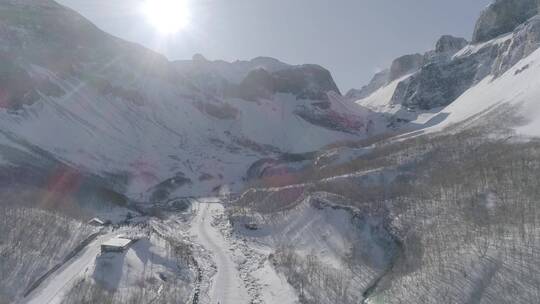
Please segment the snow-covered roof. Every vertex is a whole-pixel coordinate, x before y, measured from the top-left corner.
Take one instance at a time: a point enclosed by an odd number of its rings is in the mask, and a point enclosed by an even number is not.
[[[102,243],[102,246],[110,247],[114,247],[123,248],[127,246],[131,243],[132,243],[132,240],[130,239],[120,237],[116,237]]]
[[[89,221],[88,222],[89,224],[94,223],[101,224],[99,225],[104,225],[105,223],[104,221],[98,218],[93,218]]]

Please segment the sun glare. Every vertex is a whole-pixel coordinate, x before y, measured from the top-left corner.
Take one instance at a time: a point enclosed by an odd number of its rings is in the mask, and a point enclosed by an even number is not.
[[[190,19],[189,8],[187,0],[145,0],[142,6],[142,11],[146,17],[147,21],[161,33],[164,34],[173,34],[185,29],[190,23]]]

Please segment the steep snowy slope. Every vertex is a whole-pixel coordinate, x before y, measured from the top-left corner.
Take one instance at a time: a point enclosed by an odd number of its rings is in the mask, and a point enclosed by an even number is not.
[[[466,92],[450,105],[439,112],[447,117],[444,121],[437,125],[426,129],[427,133],[440,130],[452,124],[469,119],[481,119],[482,115],[477,114],[487,114],[498,106],[503,105],[513,107],[517,115],[523,119],[516,124],[516,129],[520,135],[540,137],[540,108],[538,103],[540,96],[540,56],[540,49],[516,64],[513,68],[498,78],[489,77],[484,80]]]
[[[10,1],[0,3],[0,133],[3,139],[2,162],[19,163],[6,155],[5,150],[20,146],[33,147],[78,170],[109,178],[115,189],[139,200],[160,200],[172,195],[188,195],[208,192],[222,185],[238,186],[251,164],[262,158],[276,157],[284,153],[298,153],[312,151],[332,142],[366,137],[378,117],[368,110],[355,108],[337,94],[326,94],[337,89],[328,71],[314,65],[290,66],[273,59],[261,58],[249,62],[203,64],[204,59],[173,64],[160,55],[103,33],[76,13],[51,1]],[[213,78],[224,78],[230,85],[224,92],[209,84]]]
[[[387,114],[393,121],[391,125],[395,127],[420,128],[432,127],[438,125],[437,129],[478,114],[492,106],[508,102],[514,105],[524,103],[524,105],[535,103],[538,93],[535,89],[537,70],[535,70],[536,54],[532,54],[540,45],[540,18],[537,14],[538,10],[533,1],[524,1],[517,5],[511,5],[511,1],[497,1],[486,9],[477,23],[477,28],[473,43],[465,45],[463,40],[443,36],[437,43],[436,49],[425,54],[423,63],[415,70],[409,69],[410,73],[392,81],[380,82],[380,75],[376,75],[371,85],[360,91],[352,91],[347,95],[358,104]],[[527,116],[532,116],[528,105],[525,109]],[[485,39],[477,37],[487,35]],[[516,20],[523,23],[515,24]]]

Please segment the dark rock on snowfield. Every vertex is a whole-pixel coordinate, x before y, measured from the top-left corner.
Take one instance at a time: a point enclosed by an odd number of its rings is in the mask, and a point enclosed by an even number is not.
[[[409,108],[417,108],[423,110],[428,110],[434,108],[448,105],[472,85],[478,69],[478,64],[476,60],[468,58],[462,58],[462,59],[445,62],[437,62],[426,65],[417,73],[404,81],[400,82],[392,98],[392,102],[401,104]]]
[[[291,93],[297,96],[298,99],[327,100],[327,93],[332,92],[340,94],[340,92],[329,71],[318,65],[303,65],[300,66],[282,70],[273,73],[275,83],[276,91],[282,93]]]
[[[393,61],[390,69],[386,69],[376,74],[369,83],[360,89],[351,89],[346,95],[347,98],[354,99],[361,99],[366,97],[373,93],[380,88],[395,80],[408,74],[416,72],[425,64],[443,59],[454,54],[468,44],[467,39],[456,37],[449,35],[443,35],[437,42],[434,50],[423,55],[419,54],[411,54],[400,57]]]

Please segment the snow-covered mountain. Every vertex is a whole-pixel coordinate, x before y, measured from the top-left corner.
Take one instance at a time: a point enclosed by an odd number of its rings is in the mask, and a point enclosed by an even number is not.
[[[537,0],[496,0],[481,13],[471,41],[447,35],[441,37],[430,52],[401,56],[364,87],[341,96],[328,70],[316,65],[290,65],[269,57],[235,62],[211,61],[198,54],[190,60],[172,62],[158,54],[104,33],[76,13],[49,0],[0,0],[0,215],[0,262],[0,303],[265,303],[269,304],[436,303],[538,303],[540,280],[539,195],[540,142],[529,137],[540,137],[540,18]],[[213,196],[222,191],[239,191],[238,195]]]
[[[476,114],[503,100],[520,101],[504,94],[536,94],[528,88],[534,80],[534,63],[517,64],[534,52],[540,41],[540,20],[536,17],[537,7],[530,0],[507,8],[507,1],[497,1],[486,9],[479,19],[472,42],[445,34],[436,44],[434,50],[421,54],[406,55],[396,59],[388,69],[377,74],[369,84],[360,90],[352,90],[342,97],[329,71],[317,65],[290,65],[271,58],[261,57],[248,61],[211,61],[198,54],[191,60],[172,62],[160,55],[138,45],[120,40],[103,32],[75,12],[52,1],[10,1],[0,3],[0,56],[2,64],[0,71],[0,164],[6,168],[24,168],[43,159],[101,179],[115,190],[137,200],[164,200],[170,197],[239,189],[247,178],[301,168],[307,154],[332,143],[363,139],[386,132],[388,126],[399,132],[455,122]],[[484,91],[484,86],[503,88],[513,86],[489,101],[481,102],[475,91]],[[460,109],[467,114],[451,116]]]
[[[383,124],[375,114],[342,98],[329,72],[320,66],[312,65],[292,66],[270,58],[258,58],[245,62],[211,62],[198,55],[191,61],[170,62],[162,56],[137,45],[120,40],[103,32],[75,12],[52,1],[32,0],[0,2],[0,124],[1,162],[6,166],[20,166],[20,161],[5,151],[22,150],[35,155],[36,151],[80,171],[106,178],[115,189],[137,200],[165,199],[176,191],[180,195],[207,193],[222,186],[233,187],[241,182],[251,164],[263,158],[278,158],[283,154],[311,152],[336,141],[360,139],[377,132]]]
[[[379,112],[386,113],[391,118],[393,126],[403,126],[421,128],[438,125],[437,129],[452,123],[464,120],[501,103],[519,104],[524,103],[529,107],[520,113],[527,117],[533,117],[530,108],[536,101],[538,93],[534,88],[538,78],[536,67],[539,55],[535,51],[540,47],[540,18],[538,14],[538,4],[536,0],[512,1],[497,0],[483,11],[477,22],[472,42],[468,43],[465,39],[444,35],[436,44],[435,49],[422,55],[418,54],[403,56],[394,61],[391,68],[376,75],[370,83],[360,90],[351,90],[346,96],[358,104]]]

